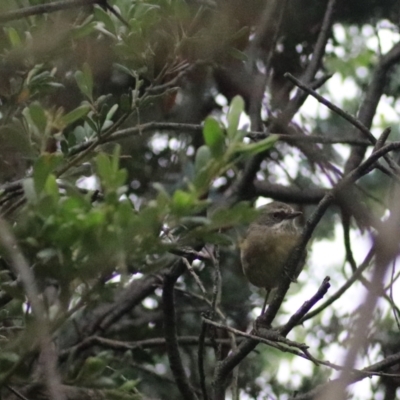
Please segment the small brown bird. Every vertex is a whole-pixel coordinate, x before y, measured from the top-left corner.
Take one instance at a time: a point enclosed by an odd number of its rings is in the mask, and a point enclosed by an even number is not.
[[[279,285],[285,264],[290,253],[296,244],[300,236],[300,229],[297,227],[294,219],[302,214],[283,202],[273,202],[259,208],[260,214],[256,220],[249,227],[245,237],[240,246],[241,250],[241,260],[244,273],[252,285],[265,288],[267,292],[262,311],[264,313],[270,292]],[[303,260],[299,265],[294,278],[299,275],[304,265],[305,256]]]

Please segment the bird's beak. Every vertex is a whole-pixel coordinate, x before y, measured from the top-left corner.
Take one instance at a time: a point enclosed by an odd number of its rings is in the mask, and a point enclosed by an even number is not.
[[[298,211],[295,211],[291,212],[292,213],[286,215],[286,219],[293,219],[303,214],[301,213],[303,212]]]

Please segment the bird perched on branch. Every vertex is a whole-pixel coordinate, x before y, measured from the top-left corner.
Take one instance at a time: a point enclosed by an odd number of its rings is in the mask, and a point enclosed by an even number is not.
[[[248,280],[255,286],[265,288],[267,292],[262,311],[264,313],[270,292],[279,285],[284,272],[284,267],[289,255],[297,243],[301,233],[294,219],[303,213],[294,210],[291,206],[281,202],[273,202],[259,208],[260,212],[259,216],[249,227],[245,237],[240,246],[241,250],[241,260],[244,273]],[[292,279],[294,281],[300,273],[304,265],[305,257],[305,253]]]

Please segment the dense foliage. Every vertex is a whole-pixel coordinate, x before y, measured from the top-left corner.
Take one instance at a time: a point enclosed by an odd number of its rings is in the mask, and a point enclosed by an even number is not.
[[[396,1],[238,0],[58,0],[11,0],[0,4],[0,389],[3,399],[145,399],[304,398],[344,399],[348,389],[354,398],[396,398],[400,357],[398,346],[399,314],[394,293],[400,228],[398,138],[400,42],[399,23],[400,7]],[[265,294],[248,284],[241,269],[238,245],[248,224],[257,216],[255,205],[263,199],[284,201],[302,211],[303,238],[288,259],[281,285],[266,313],[256,321]],[[307,246],[309,255],[307,266],[296,285],[289,280]],[[318,257],[312,247],[332,239],[333,254]]]

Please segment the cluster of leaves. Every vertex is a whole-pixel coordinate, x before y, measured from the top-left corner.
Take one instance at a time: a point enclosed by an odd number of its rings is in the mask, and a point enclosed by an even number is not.
[[[137,211],[127,195],[127,173],[119,167],[120,147],[116,146],[112,155],[99,154],[93,159],[92,169],[100,194],[79,189],[72,180],[57,178],[68,160],[68,152],[42,153],[34,163],[31,176],[22,182],[27,204],[16,225],[15,231],[22,249],[30,264],[35,266],[35,277],[43,282],[50,280],[58,282],[65,311],[77,298],[78,292],[82,296],[82,283],[85,293],[90,293],[99,281],[103,281],[116,274],[124,275],[134,272],[152,272],[168,264],[159,261],[176,249],[203,243],[231,244],[231,238],[220,231],[247,223],[254,217],[255,211],[246,203],[240,203],[229,209],[217,209],[207,217],[205,212],[210,203],[205,197],[214,180],[248,157],[270,148],[277,141],[274,135],[254,144],[244,143],[244,132],[239,129],[239,120],[244,108],[243,100],[236,96],[229,109],[226,128],[212,116],[206,119],[203,130],[204,145],[198,148],[191,166],[180,189],[169,194],[161,184],[154,185],[158,193],[154,199]],[[104,122],[92,111],[94,103],[99,104],[99,99],[93,100],[92,93],[93,82],[89,68],[86,64],[83,69],[75,74],[78,86],[86,99],[81,106],[60,118],[60,124],[68,125],[80,121],[74,128],[74,134],[83,130],[93,129],[91,135],[101,135],[100,126],[106,126],[115,107],[108,111]],[[38,137],[47,136],[53,120],[38,102],[34,102],[22,112],[29,130]],[[86,360],[78,375],[86,375],[87,364],[101,366],[102,372],[107,364],[101,354],[94,358]],[[15,290],[6,279],[1,287],[7,293],[15,296]],[[91,376],[100,385],[104,377],[97,368]],[[9,367],[8,363],[2,373],[6,373]],[[155,265],[150,260],[159,260]]]
[[[12,223],[13,232],[39,286],[40,297],[45,302],[49,329],[59,347],[59,371],[62,382],[80,389],[97,388],[108,398],[139,399],[139,392],[171,399],[176,393],[154,373],[156,365],[169,368],[164,346],[126,350],[126,343],[154,338],[162,342],[164,335],[159,286],[162,277],[180,256],[192,261],[198,275],[183,274],[175,290],[176,318],[180,339],[200,335],[200,313],[209,309],[219,282],[211,267],[221,262],[221,299],[216,299],[219,316],[241,330],[248,329],[252,299],[260,300],[243,282],[233,228],[240,228],[254,219],[256,213],[249,203],[231,201],[248,165],[258,167],[249,180],[264,183],[286,182],[293,185],[283,196],[316,188],[324,195],[326,179],[307,156],[307,142],[295,163],[292,158],[298,150],[278,143],[276,134],[251,143],[240,123],[245,110],[252,113],[251,94],[262,76],[253,70],[272,67],[270,91],[260,102],[262,113],[272,118],[261,122],[273,127],[281,105],[273,96],[286,89],[289,101],[290,85],[279,81],[288,70],[300,76],[315,46],[316,30],[325,8],[322,2],[294,1],[282,17],[282,37],[272,44],[269,30],[250,29],[259,22],[260,0],[246,1],[243,8],[230,7],[229,2],[169,0],[130,1],[110,0],[114,13],[102,3],[11,21],[0,33],[0,184],[0,205]],[[23,387],[37,375],[32,361],[38,358],[35,326],[27,297],[12,267],[6,249],[0,248],[0,319],[2,336],[0,342],[0,385],[12,382]],[[377,58],[361,38],[354,47],[354,29],[344,29],[345,37],[340,41],[333,38],[332,52],[327,51],[323,66],[362,87],[366,85]],[[281,361],[291,362],[294,356],[268,350],[268,358],[251,353],[242,363],[238,386],[255,398],[261,391],[257,380],[263,366],[273,393],[288,393],[287,384],[273,376]],[[125,308],[105,330],[85,329],[103,323],[94,319],[109,307],[120,307],[118,296],[154,277],[150,288],[129,311]],[[316,118],[290,125],[307,136],[310,130],[333,139],[348,138],[349,126],[336,116]],[[322,359],[327,348],[346,328],[332,317],[326,326],[316,317],[313,353]],[[346,160],[329,145],[317,145],[318,157],[342,171]],[[197,384],[197,348],[181,350],[184,365],[191,372]],[[206,385],[214,372],[215,362],[225,349],[205,350]],[[298,376],[305,391],[326,379],[326,370]],[[386,182],[373,172],[359,184],[365,189],[373,189],[379,197]],[[178,118],[180,110],[189,115],[194,105],[186,99],[211,96],[213,104],[195,104],[202,111],[192,119]],[[336,210],[329,210],[315,236],[332,236]],[[245,65],[253,45],[250,33],[258,31],[260,44],[251,66]],[[248,184],[237,197],[254,199],[257,186]],[[107,339],[101,345],[83,342],[83,338],[99,333]],[[36,0],[14,0],[14,7],[47,3]],[[257,53],[276,45],[277,51],[269,58]],[[218,106],[216,93],[224,94],[230,106]],[[57,301],[48,297],[47,288],[57,287]],[[359,99],[352,99],[345,109],[355,112]],[[209,254],[212,245],[218,245],[218,261]],[[258,155],[274,150],[262,161]],[[264,100],[270,101],[271,109],[264,108]],[[320,278],[309,273],[310,282]],[[178,123],[192,121],[191,127]]]
[[[26,203],[15,224],[14,231],[24,256],[32,267],[40,289],[45,290],[48,284],[56,284],[59,292],[60,307],[54,316],[50,301],[51,328],[62,342],[71,324],[71,310],[78,310],[87,302],[92,306],[108,298],[102,285],[112,277],[121,276],[121,287],[135,272],[150,273],[167,266],[173,250],[199,243],[230,243],[230,237],[218,231],[251,221],[255,213],[247,204],[239,204],[230,209],[215,210],[211,217],[205,215],[210,202],[204,199],[213,181],[245,158],[274,145],[274,137],[257,144],[243,144],[244,133],[237,128],[244,105],[239,97],[232,104],[227,129],[212,117],[206,121],[203,132],[205,145],[197,149],[186,176],[179,189],[170,192],[161,184],[154,184],[155,194],[137,211],[131,202],[127,172],[120,168],[121,149],[117,145],[111,155],[84,150],[86,143],[102,144],[132,113],[138,114],[152,98],[142,88],[145,81],[155,85],[164,83],[165,76],[160,71],[166,64],[175,62],[182,38],[172,21],[182,22],[187,5],[184,1],[131,2],[120,1],[114,6],[128,22],[129,28],[96,4],[92,13],[74,13],[75,20],[54,37],[61,49],[46,47],[46,61],[38,64],[38,26],[45,28],[45,19],[41,16],[30,17],[30,33],[25,34],[20,22],[4,29],[2,60],[8,73],[3,75],[0,139],[26,160],[20,175],[12,178],[22,178],[22,188]],[[137,374],[134,369],[122,370],[133,357],[128,351],[125,361],[115,357],[109,352],[98,352],[94,357],[71,359],[62,377],[69,384],[80,387],[114,388],[117,392],[108,395],[118,398],[136,398]],[[1,280],[1,291],[14,299],[3,308],[2,320],[17,320],[22,333],[16,342],[11,335],[2,345],[1,380],[17,365],[16,376],[30,380],[29,359],[36,341],[27,339],[26,334],[30,327],[31,314],[24,311],[25,298],[23,289],[14,283],[14,277],[7,266]],[[130,83],[120,96],[101,90],[94,60],[69,60],[71,49],[92,45],[112,49],[112,71],[118,71]],[[96,181],[97,191],[82,190],[77,182],[83,174]],[[160,37],[168,50],[166,59],[158,60]],[[74,93],[72,104],[64,105],[61,97]],[[12,57],[20,74],[9,70]],[[27,53],[28,46],[32,46],[31,58]]]

